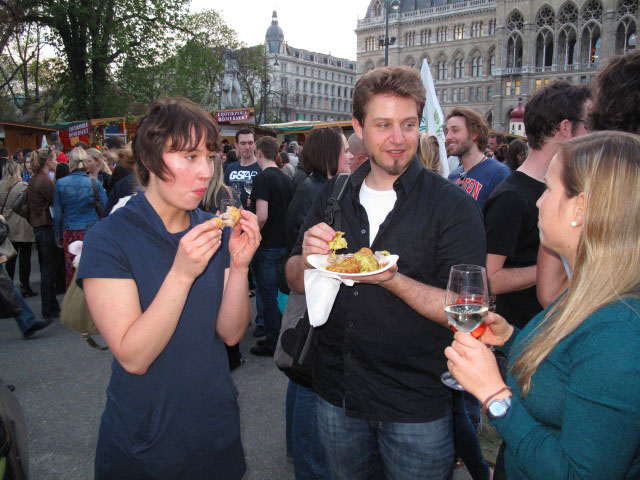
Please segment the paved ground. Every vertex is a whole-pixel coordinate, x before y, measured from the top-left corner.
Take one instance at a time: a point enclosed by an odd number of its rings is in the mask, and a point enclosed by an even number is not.
[[[0,376],[6,382],[15,385],[17,397],[24,409],[29,427],[31,455],[31,478],[35,480],[85,480],[93,478],[93,459],[100,416],[104,406],[106,385],[110,374],[111,353],[94,350],[84,343],[78,335],[66,329],[58,322],[28,340],[24,340],[13,319],[0,320]],[[277,369],[270,358],[254,357],[247,350],[254,344],[250,329],[240,347],[248,362],[232,374],[239,392],[243,441],[248,465],[246,480],[288,480],[294,478],[293,467],[286,459],[284,435],[284,401],[288,379]],[[34,252],[32,278],[32,287],[39,292],[39,275],[36,256]],[[39,318],[41,314],[39,296],[26,300]],[[456,470],[454,479],[462,480],[471,478],[464,468]],[[495,435],[490,433],[484,442],[490,450],[495,443]]]

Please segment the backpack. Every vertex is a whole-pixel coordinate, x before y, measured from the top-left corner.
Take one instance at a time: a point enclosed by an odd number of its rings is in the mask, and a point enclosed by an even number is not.
[[[311,369],[315,356],[317,345],[318,328],[311,327],[306,309],[306,296],[293,294],[289,298],[285,311],[282,318],[281,331],[274,355],[276,366],[295,382],[307,387],[311,387]],[[324,221],[335,230],[340,230],[341,224],[341,209],[339,203],[343,196],[350,174],[339,174],[334,184],[324,212]]]
[[[14,387],[6,384],[0,379],[0,479],[9,480],[25,480],[29,478],[28,470],[29,450],[27,427],[23,411],[13,393]]]

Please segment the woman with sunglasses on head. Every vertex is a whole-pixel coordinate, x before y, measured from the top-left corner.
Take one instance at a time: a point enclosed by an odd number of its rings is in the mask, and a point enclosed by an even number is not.
[[[640,478],[640,365],[637,360],[640,343],[640,199],[637,193],[640,189],[640,137],[628,133],[605,131],[570,140],[562,145],[551,162],[545,180],[547,189],[538,201],[540,238],[543,245],[566,259],[571,273],[568,289],[520,332],[499,316],[491,314],[486,323],[489,327],[478,341],[468,334],[456,333],[453,345],[445,350],[450,370],[463,387],[481,401],[492,423],[504,440],[504,463],[508,479],[621,479]],[[506,385],[502,379],[493,355],[484,344],[498,346],[510,358]]]
[[[251,212],[241,211],[237,226],[223,232],[216,222],[208,221],[214,216],[197,208],[206,193],[219,131],[211,116],[192,103],[181,100],[156,101],[140,120],[133,145],[136,170],[145,191],[134,196],[125,205],[87,232],[78,273],[95,324],[114,355],[111,379],[107,391],[107,400],[100,427],[95,463],[95,478],[213,479],[228,480],[241,478],[246,468],[241,440],[237,392],[230,376],[224,344],[235,344],[241,339],[249,323],[250,315],[247,274],[251,259],[260,241],[257,219]]]

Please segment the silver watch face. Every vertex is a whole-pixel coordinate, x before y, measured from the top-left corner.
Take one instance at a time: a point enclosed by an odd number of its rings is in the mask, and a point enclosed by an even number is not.
[[[510,401],[504,401],[507,399],[502,399],[498,400],[494,400],[489,404],[488,411],[489,415],[494,418],[501,418],[506,414],[509,407]]]

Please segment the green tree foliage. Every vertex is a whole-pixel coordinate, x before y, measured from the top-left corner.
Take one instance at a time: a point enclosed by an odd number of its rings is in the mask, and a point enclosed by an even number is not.
[[[188,0],[39,0],[37,9],[25,16],[25,20],[47,27],[52,31],[52,39],[65,62],[65,105],[69,118],[79,119],[103,117],[112,102],[110,95],[114,93],[110,86],[115,66],[124,59],[142,64],[154,63],[161,55],[165,45],[169,44],[186,11]]]
[[[117,76],[118,86],[127,94],[132,96],[139,104],[147,104],[162,96],[181,96],[189,99],[207,109],[218,109],[220,97],[220,86],[224,71],[224,53],[226,49],[236,49],[238,45],[235,32],[224,23],[219,13],[213,9],[187,15],[178,26],[176,38],[172,43],[166,45],[164,56],[166,60],[155,63],[140,64],[133,58],[126,58]]]

